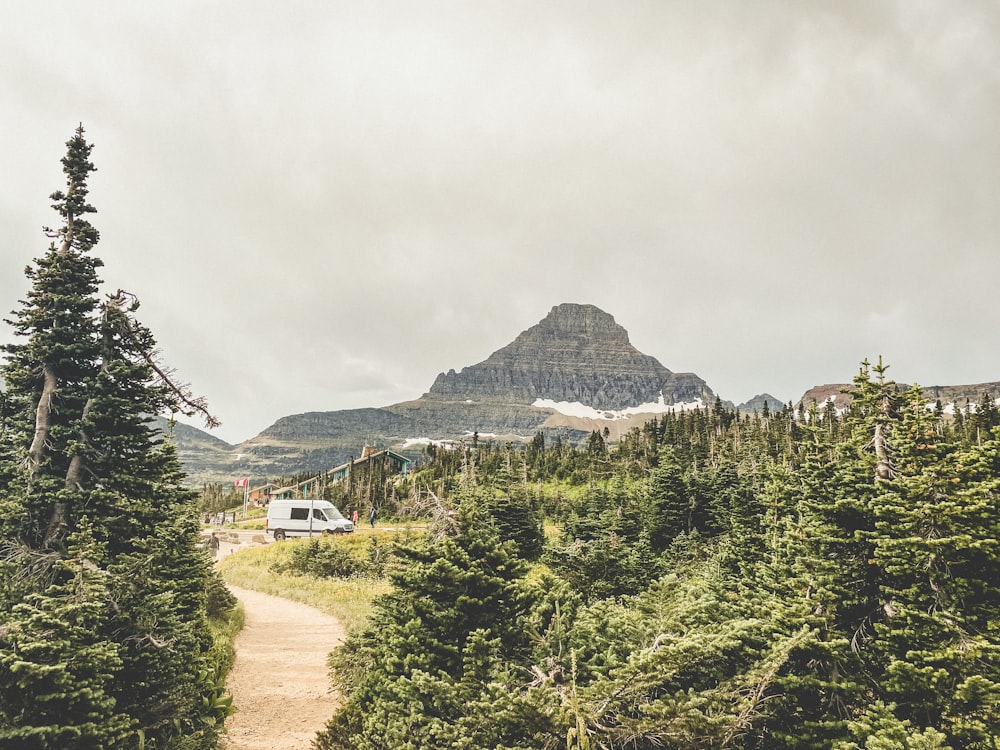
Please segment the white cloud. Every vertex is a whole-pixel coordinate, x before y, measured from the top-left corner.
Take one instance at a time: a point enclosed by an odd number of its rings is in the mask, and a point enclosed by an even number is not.
[[[439,372],[479,362],[562,302],[594,303],[616,317],[636,346],[674,371],[695,371],[722,397],[738,402],[764,390],[788,401],[818,383],[849,379],[860,359],[885,354],[894,371],[933,385],[1000,380],[994,281],[1000,274],[1000,169],[1000,8],[979,2],[713,3],[594,3],[332,2],[102,3],[101,10],[44,0],[11,0],[0,31],[5,145],[0,148],[0,310],[11,310],[27,288],[20,270],[47,245],[39,227],[55,222],[46,196],[60,186],[63,144],[82,120],[96,146],[92,193],[108,284],[134,290],[169,362],[208,399],[225,423],[219,434],[232,442],[248,438],[282,415],[301,411],[384,405],[420,396]]]

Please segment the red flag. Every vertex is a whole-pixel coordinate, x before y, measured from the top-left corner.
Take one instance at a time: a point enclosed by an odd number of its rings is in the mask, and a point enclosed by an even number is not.
[[[244,487],[246,486],[248,482],[248,478],[244,478],[236,480],[235,479],[234,486],[237,487]]]

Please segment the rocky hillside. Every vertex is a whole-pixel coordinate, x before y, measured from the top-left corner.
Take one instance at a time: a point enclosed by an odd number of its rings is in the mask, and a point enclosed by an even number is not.
[[[230,461],[236,447],[200,429],[178,422],[173,422],[161,417],[155,417],[152,425],[176,445],[178,456],[188,475],[188,482],[193,485],[199,485],[204,482],[215,481],[229,477],[219,475]]]
[[[968,403],[974,407],[984,395],[995,400],[1000,399],[1000,382],[987,382],[987,383],[947,386],[930,386],[921,388],[922,395],[931,403],[940,401],[945,411],[950,413],[957,407],[963,410]],[[808,406],[814,403],[821,405],[832,400],[836,408],[843,409],[850,403],[850,384],[828,384],[814,387],[808,390],[796,404],[801,403]],[[900,383],[899,388],[908,388],[908,384]]]
[[[554,307],[542,321],[517,336],[514,341],[477,364],[438,375],[429,392],[417,400],[390,406],[385,409],[410,419],[418,436],[436,439],[452,439],[476,433],[508,439],[531,438],[538,430],[562,431],[578,438],[609,425],[613,435],[631,426],[640,417],[668,410],[714,403],[715,395],[703,380],[692,373],[674,373],[630,344],[627,331],[610,315],[591,305],[564,304]]]
[[[503,440],[528,440],[540,431],[574,441],[584,439],[591,431],[608,429],[612,441],[658,414],[699,405],[711,406],[717,398],[702,378],[690,373],[675,373],[631,345],[627,331],[608,314],[591,305],[560,304],[540,321],[480,363],[439,374],[427,393],[415,400],[384,407],[298,414],[284,417],[251,439],[234,447],[193,427],[177,424],[172,434],[193,484],[249,476],[260,479],[331,468],[359,455],[364,444],[388,447],[417,459],[427,441],[458,441],[473,436]],[[978,402],[984,393],[1000,397],[1000,382],[961,386],[934,386],[923,389],[930,401],[941,401],[946,410]],[[830,384],[809,389],[797,403],[823,403],[832,398],[838,407],[846,406],[845,384]],[[783,402],[765,393],[739,406],[746,413],[761,412],[765,402],[773,413],[782,409]]]

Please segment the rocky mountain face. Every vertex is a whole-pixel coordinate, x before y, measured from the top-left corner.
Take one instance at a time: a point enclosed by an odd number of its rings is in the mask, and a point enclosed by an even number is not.
[[[163,417],[158,416],[153,418],[152,427],[159,430],[161,434],[174,443],[180,460],[188,475],[188,483],[194,485],[210,481],[218,481],[232,477],[221,474],[230,462],[236,447],[202,430],[184,423],[169,421]]]
[[[226,480],[240,476],[270,477],[329,468],[358,456],[364,443],[385,446],[416,457],[427,440],[466,440],[474,433],[499,439],[531,439],[539,430],[571,440],[583,439],[593,430],[608,427],[612,439],[668,409],[714,404],[715,394],[701,378],[691,373],[674,373],[630,344],[627,331],[609,314],[591,305],[564,304],[554,307],[544,319],[478,364],[440,374],[422,398],[381,408],[306,413],[284,417],[252,439],[231,448],[177,434],[181,458],[194,481]]]
[[[522,333],[510,344],[494,353],[483,362],[465,368],[457,373],[453,370],[438,376],[427,395],[444,400],[496,400],[508,403],[533,404],[537,399],[584,404],[598,410],[620,410],[662,400],[667,404],[714,400],[714,395],[703,380],[692,374],[674,374],[652,357],[641,353],[631,345],[627,331],[610,315],[591,305],[564,304],[554,307],[542,321]]]

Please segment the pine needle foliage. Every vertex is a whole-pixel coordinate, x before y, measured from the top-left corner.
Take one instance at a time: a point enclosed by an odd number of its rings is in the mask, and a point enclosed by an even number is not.
[[[97,270],[103,263],[91,253],[100,236],[88,219],[96,211],[87,201],[92,149],[80,127],[68,143],[63,165],[67,187],[51,196],[62,225],[48,232],[51,247],[25,272],[32,286],[10,322],[19,341],[5,347],[6,358],[0,369],[5,386],[0,414],[0,699],[0,747],[75,748],[211,748],[216,744],[221,717],[204,703],[216,690],[206,619],[207,591],[215,574],[205,553],[198,548],[192,493],[184,488],[175,448],[151,427],[152,415],[198,406],[156,361],[154,336],[135,317],[138,301],[123,290],[100,298]]]

